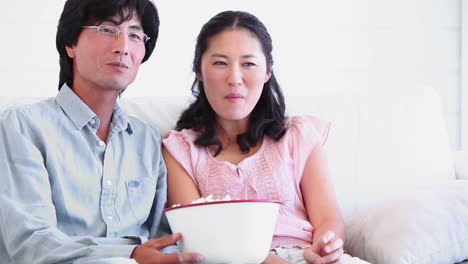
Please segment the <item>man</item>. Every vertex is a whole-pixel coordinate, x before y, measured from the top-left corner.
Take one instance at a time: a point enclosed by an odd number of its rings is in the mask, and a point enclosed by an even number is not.
[[[60,72],[59,93],[56,97],[32,105],[19,107],[5,111],[0,118],[0,262],[5,263],[97,263],[118,258],[132,258],[142,264],[151,263],[176,263],[201,261],[203,257],[194,253],[165,254],[159,251],[180,239],[180,234],[145,241],[167,233],[167,223],[162,220],[162,211],[166,202],[166,169],[160,151],[160,135],[147,125],[125,114],[116,102],[119,96],[135,78],[140,64],[149,58],[155,45],[158,34],[159,20],[157,10],[151,0],[67,0],[59,22],[56,42],[60,57]]]

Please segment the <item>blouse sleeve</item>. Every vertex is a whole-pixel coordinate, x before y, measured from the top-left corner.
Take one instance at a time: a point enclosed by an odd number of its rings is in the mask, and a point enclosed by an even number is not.
[[[198,187],[195,175],[195,163],[199,156],[198,150],[201,149],[194,145],[194,137],[187,130],[177,131],[171,130],[166,133],[163,140],[163,145],[168,151],[175,159],[186,171],[193,180]]]
[[[314,116],[295,116],[289,118],[289,127],[291,135],[290,152],[293,158],[294,168],[297,182],[300,182],[305,165],[309,156],[318,144],[324,145],[328,136],[331,123]]]

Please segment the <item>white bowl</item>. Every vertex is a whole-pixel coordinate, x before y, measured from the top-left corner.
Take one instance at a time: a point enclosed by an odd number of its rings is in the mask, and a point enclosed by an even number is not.
[[[182,252],[198,252],[205,256],[205,263],[261,263],[267,256],[269,252],[276,223],[277,215],[281,202],[268,200],[234,200],[230,201],[220,201],[185,205],[164,209],[173,233],[179,232],[183,235],[178,244]]]

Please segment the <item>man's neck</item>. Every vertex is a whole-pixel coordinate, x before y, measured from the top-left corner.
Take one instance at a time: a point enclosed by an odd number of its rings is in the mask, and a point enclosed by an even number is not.
[[[118,97],[120,92],[119,90],[106,89],[100,88],[98,89],[90,87],[78,86],[80,87],[74,87],[73,90],[88,107],[96,114],[100,121],[100,125],[97,131],[97,135],[102,141],[106,142],[112,118],[113,111]]]

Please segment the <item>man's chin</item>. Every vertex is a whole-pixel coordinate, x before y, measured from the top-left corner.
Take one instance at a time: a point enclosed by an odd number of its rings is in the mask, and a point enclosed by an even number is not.
[[[120,92],[126,89],[131,82],[125,81],[126,82],[120,81],[110,81],[101,85],[102,88],[108,90],[118,91]]]

